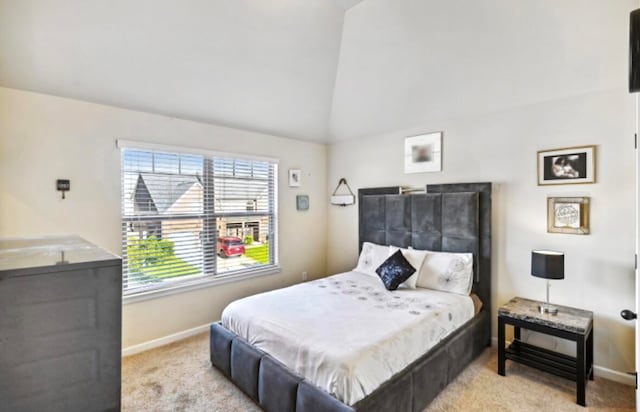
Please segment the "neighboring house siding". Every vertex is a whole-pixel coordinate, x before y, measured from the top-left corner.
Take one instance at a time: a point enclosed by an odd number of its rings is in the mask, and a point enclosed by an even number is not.
[[[169,221],[162,221],[162,232],[164,237],[174,241],[179,237],[183,241],[195,242],[200,243],[203,221],[200,217],[192,219],[185,219]],[[171,205],[164,214],[170,215],[191,214],[197,214],[199,215],[203,213],[202,201],[203,195],[203,189],[200,183],[197,182]]]

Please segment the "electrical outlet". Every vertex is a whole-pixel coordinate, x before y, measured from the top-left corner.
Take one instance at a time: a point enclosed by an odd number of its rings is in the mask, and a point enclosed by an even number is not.
[[[305,282],[308,280],[308,273],[307,271],[303,271],[302,274],[302,281]]]

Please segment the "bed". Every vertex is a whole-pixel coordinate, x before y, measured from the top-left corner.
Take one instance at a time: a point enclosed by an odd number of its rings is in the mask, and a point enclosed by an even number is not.
[[[358,272],[350,272],[237,301],[224,310],[223,322],[211,326],[211,363],[267,411],[422,411],[490,342],[491,323],[489,313],[491,305],[491,183],[470,183],[466,184],[428,185],[426,194],[402,195],[398,187],[359,189],[359,234],[360,248],[364,242],[447,252],[467,252],[473,254],[473,291],[482,303],[482,309],[476,312],[470,298],[446,293],[419,289],[394,292],[381,301],[381,283]],[[292,311],[308,315],[308,322],[292,323],[285,315]],[[436,295],[428,298],[444,306],[424,310],[425,294]],[[437,327],[424,327],[433,324],[433,319],[446,313],[446,319]],[[365,304],[354,310],[353,302],[364,297]],[[349,328],[349,318],[364,327]],[[376,305],[386,308],[376,314]]]

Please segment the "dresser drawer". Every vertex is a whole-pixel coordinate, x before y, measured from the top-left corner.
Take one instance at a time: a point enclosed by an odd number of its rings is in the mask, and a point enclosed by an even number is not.
[[[98,411],[118,409],[120,400],[121,324],[121,296],[122,284],[120,266],[104,266],[67,271],[5,278],[0,283],[0,410],[23,411]]]
[[[13,277],[0,281],[0,310],[17,305],[31,304],[61,300],[95,296],[97,272],[93,269],[86,269],[63,272]]]

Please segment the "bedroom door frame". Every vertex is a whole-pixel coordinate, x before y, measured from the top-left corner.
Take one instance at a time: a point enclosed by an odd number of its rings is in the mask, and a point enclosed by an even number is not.
[[[636,245],[635,268],[635,279],[636,291],[635,314],[640,313],[640,271],[638,268],[638,255],[640,252],[640,150],[638,150],[638,134],[640,131],[639,127],[640,109],[638,93],[635,93],[636,103],[636,132],[634,137],[634,141],[636,160],[636,223]],[[640,393],[638,393],[638,372],[640,369],[640,328],[638,324],[638,320],[636,317],[635,324],[635,346],[636,360],[635,367],[636,389],[636,411],[640,411]]]

